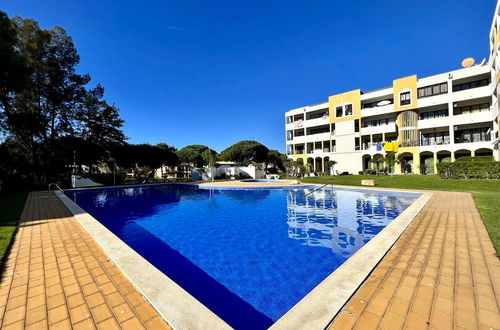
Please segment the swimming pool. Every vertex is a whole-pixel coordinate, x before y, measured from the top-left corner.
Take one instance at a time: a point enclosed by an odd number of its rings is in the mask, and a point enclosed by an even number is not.
[[[192,185],[159,185],[129,188],[107,188],[65,192],[68,196],[136,251],[234,328],[266,328],[271,325],[411,204],[419,194],[340,189],[325,189],[314,191],[309,187],[273,189],[233,190],[200,189]]]

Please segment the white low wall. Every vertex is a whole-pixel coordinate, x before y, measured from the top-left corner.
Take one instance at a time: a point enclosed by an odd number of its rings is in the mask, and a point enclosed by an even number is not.
[[[242,174],[250,177],[256,179],[260,179],[265,177],[265,172],[262,170],[254,166],[238,166],[222,165],[217,168],[216,175],[217,176],[225,175],[226,177],[237,178]]]
[[[72,188],[94,187],[99,186],[104,186],[101,184],[93,181],[93,180],[86,178],[82,178],[81,176],[73,175],[71,177]]]

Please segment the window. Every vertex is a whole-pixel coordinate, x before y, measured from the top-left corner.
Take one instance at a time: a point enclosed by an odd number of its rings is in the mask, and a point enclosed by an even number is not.
[[[323,110],[325,111],[314,112],[310,114],[307,115],[307,120],[310,120],[320,118],[327,117],[328,115],[328,110]]]
[[[448,85],[445,81],[445,83],[442,83],[424,87],[418,89],[418,97],[421,98],[437,95],[443,94],[448,92]]]
[[[323,126],[318,126],[310,128],[308,128],[307,133],[307,135],[311,135],[324,133],[328,133],[330,129],[328,124]]]
[[[305,135],[304,129],[298,129],[300,130],[295,130],[293,135],[296,137],[303,136]]]
[[[336,117],[338,118],[344,116],[352,116],[353,114],[353,105],[351,104],[344,104],[344,105],[336,107]]]
[[[289,141],[293,139],[293,132],[289,130],[288,132],[287,130],[287,136],[286,134],[287,141]]]
[[[336,117],[342,117],[343,115],[343,111],[342,106],[338,106],[337,108],[336,106]]]
[[[385,119],[372,120],[364,121],[363,123],[363,127],[374,127],[379,126],[392,124],[394,121],[394,119],[392,118],[383,118]]]
[[[444,110],[440,110],[425,112],[419,114],[419,120],[433,119],[436,118],[447,117],[448,115],[448,109],[442,109]]]
[[[345,105],[345,115],[347,116],[351,116],[353,113],[353,108],[352,104],[349,104]]]
[[[409,91],[405,92],[401,92],[400,95],[400,106],[410,105],[411,103],[411,92]]]
[[[485,111],[489,111],[490,107],[490,103],[481,103],[483,104],[479,104],[468,106],[455,107],[453,113],[454,111],[454,115],[459,115],[473,113],[477,113]]]
[[[448,130],[443,132],[438,132],[422,133],[421,136],[421,145],[424,146],[436,145],[449,144],[449,134]]]
[[[470,129],[460,130],[455,132],[455,143],[461,143],[478,142],[491,141],[491,128],[487,127],[483,127],[485,128]]]
[[[390,104],[393,104],[393,100],[392,98],[390,99],[386,99],[384,100],[367,103],[362,104],[362,108],[365,109],[369,108],[373,108]],[[381,105],[378,104],[382,103],[381,104]]]
[[[291,116],[287,116],[286,119],[286,123],[288,124],[293,122],[293,117]]]
[[[487,86],[490,83],[489,78],[484,79],[478,80],[476,81],[459,84],[453,86],[453,92],[456,92],[469,89]]]

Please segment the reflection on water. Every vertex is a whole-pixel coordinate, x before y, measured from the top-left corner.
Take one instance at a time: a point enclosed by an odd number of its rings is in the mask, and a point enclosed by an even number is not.
[[[393,220],[414,199],[397,198],[386,196],[360,193],[356,196],[341,190],[336,191],[326,190],[318,190],[311,193],[307,190],[289,190],[287,194],[287,211],[288,237],[301,241],[303,245],[330,248],[334,254],[351,255],[358,250]]]

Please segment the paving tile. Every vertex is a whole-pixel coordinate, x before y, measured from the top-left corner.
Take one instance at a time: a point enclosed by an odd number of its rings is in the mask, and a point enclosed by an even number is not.
[[[149,329],[161,330],[164,329],[170,329],[166,323],[160,318],[162,317],[157,317],[153,319],[146,322],[146,327]]]
[[[26,310],[25,306],[21,306],[14,309],[6,311],[3,318],[3,325],[6,325],[17,322],[24,319]]]
[[[158,315],[156,311],[147,303],[143,303],[135,308],[135,310],[141,320],[144,322],[149,320],[152,319]]]
[[[117,321],[113,318],[109,318],[109,319],[97,324],[98,329],[107,330],[112,330],[116,329],[119,330],[120,328],[120,327]]]
[[[43,320],[30,324],[25,326],[24,329],[29,330],[41,330],[48,329],[48,326],[47,319],[43,319]]]
[[[66,302],[64,295],[61,293],[50,297],[47,297],[47,303],[48,309],[51,309],[65,304]]]
[[[124,303],[125,304],[122,304],[113,308],[114,313],[119,321],[122,322],[134,316],[134,314],[130,307],[129,308],[128,304]]]
[[[29,310],[26,315],[26,325],[28,325],[39,322],[46,319],[47,317],[47,310],[45,305],[43,305]]]
[[[48,315],[49,325],[53,326],[52,325],[61,321],[68,318],[68,310],[66,305],[65,304],[58,307],[51,309],[48,311]]]
[[[380,322],[381,318],[378,316],[369,312],[366,312],[362,314],[362,315],[358,320],[358,321],[355,326],[356,329],[364,330],[377,329],[378,325]]]
[[[96,329],[95,325],[92,319],[90,318],[87,319],[82,321],[81,321],[75,324],[73,324],[73,329],[80,330],[87,330]]]
[[[89,306],[92,308],[102,304],[105,302],[104,296],[100,292],[96,292],[92,294],[85,297],[86,300]]]
[[[71,309],[79,306],[85,304],[85,300],[82,294],[81,293],[77,293],[73,295],[66,298],[67,303],[69,308]]]
[[[122,296],[120,292],[117,291],[106,296],[106,298],[109,303],[111,307],[114,307],[122,304],[125,303],[125,299]]]
[[[71,321],[74,325],[74,323],[78,323],[82,321],[91,317],[91,315],[86,305],[84,304],[77,307],[70,309],[70,313]]]
[[[130,319],[122,323],[121,322],[121,327],[126,330],[128,329],[132,330],[136,330],[145,329],[145,328],[139,319],[135,317],[134,317]]]
[[[363,300],[356,297],[353,297],[344,309],[346,312],[351,313],[358,316],[363,312],[367,305],[367,302]]]
[[[94,318],[97,323],[101,322],[107,319],[112,317],[113,315],[110,309],[106,303],[100,305],[93,308],[92,309],[92,314]]]
[[[405,317],[401,315],[397,314],[393,312],[387,312],[389,313],[385,314],[381,321],[379,325],[380,328],[393,330],[391,329],[399,329],[403,328],[404,320],[405,322]]]

